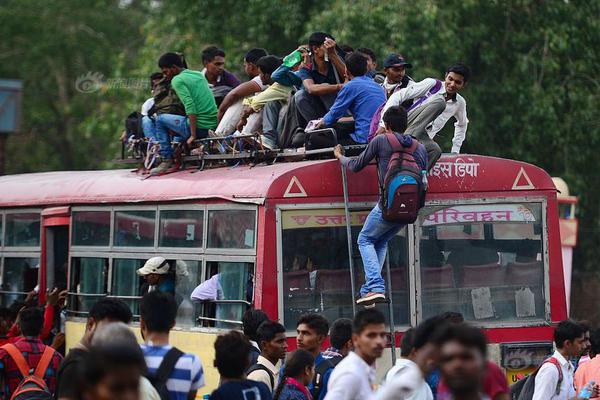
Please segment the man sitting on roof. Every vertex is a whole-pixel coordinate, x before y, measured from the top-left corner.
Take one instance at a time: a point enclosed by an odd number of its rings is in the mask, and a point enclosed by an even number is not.
[[[268,87],[262,83],[260,76],[260,71],[257,63],[260,58],[267,56],[267,52],[263,49],[255,48],[247,52],[244,58],[244,69],[251,81],[242,83],[227,94],[219,106],[218,115],[218,119],[219,123],[217,128],[214,132],[214,137],[219,137],[226,136],[234,132],[241,116],[243,106],[241,101],[247,97],[263,91]]]
[[[381,87],[366,75],[367,71],[367,57],[357,51],[346,57],[346,76],[349,81],[337,95],[335,102],[329,111],[319,122],[317,128],[331,127],[350,110],[354,118],[354,132],[350,134],[350,137],[338,137],[338,141],[342,143],[354,144],[359,143],[367,143],[370,125],[372,119],[379,106],[385,102],[385,94]]]
[[[206,79],[218,105],[222,102],[227,93],[240,84],[239,79],[233,74],[225,69],[225,52],[215,46],[209,46],[202,51],[202,61],[204,68],[202,71]]]
[[[377,59],[375,54],[373,50],[369,48],[363,47],[356,50],[356,51],[364,55],[367,59],[367,72],[365,75],[373,79],[374,79],[377,74]]]
[[[186,69],[179,55],[172,53],[166,53],[161,56],[158,63],[165,78],[171,82],[171,86],[183,105],[186,115],[180,115],[165,113],[156,115],[155,123],[147,128],[155,130],[151,134],[158,140],[160,147],[161,164],[151,170],[151,175],[158,175],[174,171],[179,167],[173,161],[173,150],[169,132],[176,134],[176,140],[187,140],[189,145],[197,138],[205,138],[208,134],[208,130],[216,127],[217,108],[204,75],[200,72]]]
[[[389,54],[384,61],[384,67],[385,79],[381,85],[385,90],[386,94],[386,98],[389,98],[392,94],[401,89],[405,88],[414,82],[412,78],[406,75],[406,69],[413,68],[411,64],[405,60],[403,56],[399,54]]]

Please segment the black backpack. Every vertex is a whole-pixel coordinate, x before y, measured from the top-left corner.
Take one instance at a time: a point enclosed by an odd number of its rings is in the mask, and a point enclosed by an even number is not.
[[[558,370],[559,378],[556,389],[555,394],[559,395],[563,379],[563,375],[561,367],[557,359],[553,357],[550,357],[543,362],[535,371],[528,376],[511,385],[510,392],[511,400],[532,400],[535,389],[535,378],[541,367],[542,366],[547,363],[554,364]]]
[[[136,139],[140,139],[144,137],[142,125],[142,119],[143,115],[139,112],[135,111],[128,115],[125,121],[126,140],[132,136]]]
[[[268,373],[271,385],[271,388],[273,392],[276,388],[275,383],[275,378],[273,374],[265,365],[256,363],[258,364],[251,365],[246,371],[246,376],[247,376],[252,372],[260,370],[265,371]]]
[[[321,392],[323,389],[323,377],[325,373],[329,370],[334,368],[342,361],[343,357],[341,356],[335,356],[331,358],[323,359],[320,363],[315,366],[315,374],[313,380],[313,386],[312,393],[313,399],[318,400]]]
[[[148,373],[146,377],[157,391],[161,399],[162,400],[168,400],[170,399],[166,384],[179,359],[184,353],[173,346],[165,355],[161,363],[155,373],[153,374]]]

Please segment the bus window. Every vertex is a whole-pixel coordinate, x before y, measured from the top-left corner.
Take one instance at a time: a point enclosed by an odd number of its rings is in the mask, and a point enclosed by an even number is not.
[[[419,235],[419,258],[421,281],[423,319],[448,311],[460,312],[466,320],[484,322],[503,322],[544,319],[544,272],[541,204],[474,204],[437,207],[428,207],[423,210]]]
[[[106,296],[108,275],[108,258],[81,257],[79,258],[72,258],[71,277],[71,281],[70,292],[74,293],[71,298],[70,307],[72,311],[83,312],[89,311],[92,305],[101,297]]]
[[[115,211],[114,234],[114,245],[121,247],[154,247],[155,219],[156,211]]]
[[[203,326],[212,326],[225,329],[239,328],[241,324],[230,321],[241,321],[242,316],[245,311],[252,302],[253,298],[253,272],[254,264],[245,262],[207,262],[206,267],[206,275],[205,286],[214,283],[211,287],[216,289],[212,295],[204,299],[203,306],[202,317],[208,318],[202,321]]]
[[[208,217],[208,243],[207,247],[212,248],[251,249],[253,249],[255,244],[255,224],[256,212],[253,210],[209,210]]]
[[[10,258],[8,257],[4,259],[4,265],[2,285],[2,305],[6,307],[18,300],[23,300],[27,293],[33,290],[37,284],[38,280],[39,262],[39,258]]]
[[[10,213],[6,215],[5,246],[24,247],[37,247],[40,243],[40,213]]]
[[[340,317],[352,318],[352,303],[351,280],[349,268],[345,218],[343,209],[282,210],[282,282],[284,321],[287,330],[294,330],[297,319],[302,314],[309,312],[321,313],[331,322]],[[406,230],[404,230],[390,242],[390,259],[395,323],[405,325],[408,321],[408,274]],[[352,235],[355,275],[355,294],[359,293],[360,286],[364,283],[364,275],[362,263],[357,246],[356,240],[369,211],[352,211]],[[383,277],[387,282],[387,273]]]
[[[186,327],[191,327],[196,325],[196,321],[199,314],[196,306],[190,301],[190,296],[197,283],[201,281],[201,262],[196,260],[170,260],[171,269],[175,272],[175,296],[178,306],[176,321],[177,326]]]
[[[72,245],[77,246],[109,246],[110,242],[110,219],[111,215],[110,211],[77,211],[72,213]]]
[[[204,213],[200,210],[160,210],[159,247],[173,247],[196,248],[202,247],[203,233],[203,219]]]
[[[139,299],[142,294],[148,292],[148,286],[142,278],[137,275],[137,270],[143,266],[146,261],[145,259],[113,259],[111,293],[112,296],[122,299],[130,308],[134,315],[139,315]]]

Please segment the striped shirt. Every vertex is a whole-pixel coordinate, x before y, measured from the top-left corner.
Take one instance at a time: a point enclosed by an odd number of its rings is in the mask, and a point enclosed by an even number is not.
[[[167,382],[166,386],[171,400],[186,400],[189,392],[197,390],[205,385],[203,369],[200,359],[195,355],[186,353],[179,358]],[[173,346],[160,346],[140,345],[144,354],[149,374],[155,374],[165,355]]]

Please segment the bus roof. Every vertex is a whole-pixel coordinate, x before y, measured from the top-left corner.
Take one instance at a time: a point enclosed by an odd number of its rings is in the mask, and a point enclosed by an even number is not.
[[[202,170],[186,170],[158,177],[144,179],[129,170],[64,171],[0,176],[0,207],[22,207],[52,205],[165,202],[210,199],[220,199],[233,202],[261,204],[268,198],[290,198],[342,196],[340,165],[336,160],[319,160],[281,163],[270,165],[227,167]],[[430,173],[429,179],[430,193],[489,192],[555,190],[554,183],[548,174],[540,168],[523,162],[485,156],[459,154],[442,156]],[[375,168],[371,166],[364,171],[355,174],[349,173],[349,194],[371,196],[377,194],[377,181]]]

